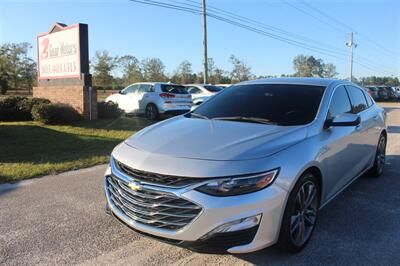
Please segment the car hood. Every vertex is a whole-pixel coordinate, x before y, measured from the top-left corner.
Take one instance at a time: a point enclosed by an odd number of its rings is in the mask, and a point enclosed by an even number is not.
[[[233,160],[247,160],[260,158],[269,156],[280,151],[305,139],[307,135],[307,126],[280,126],[252,123],[231,121],[213,120],[209,120],[179,116],[153,125],[142,130],[126,140],[125,143],[133,148],[151,153],[181,158],[208,160],[228,161]]]

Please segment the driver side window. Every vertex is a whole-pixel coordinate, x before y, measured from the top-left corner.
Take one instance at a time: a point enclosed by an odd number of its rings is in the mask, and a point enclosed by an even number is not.
[[[140,85],[133,85],[129,86],[124,89],[123,88],[123,92],[122,90],[123,94],[135,93],[139,86]]]
[[[350,102],[349,97],[344,86],[341,86],[337,88],[336,89],[331,100],[331,101],[328,113],[328,118],[333,118],[337,116],[338,115],[345,113],[351,113],[352,111],[351,103]]]

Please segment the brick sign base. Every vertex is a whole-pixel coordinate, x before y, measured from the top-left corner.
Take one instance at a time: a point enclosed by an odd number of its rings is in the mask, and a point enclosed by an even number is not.
[[[85,120],[90,120],[97,119],[97,91],[94,89],[91,90],[91,94],[88,86],[76,85],[67,86],[63,85],[64,86],[53,86],[33,87],[33,97],[44,98],[49,100],[53,103],[60,103],[67,104],[71,106],[76,110],[83,116]]]

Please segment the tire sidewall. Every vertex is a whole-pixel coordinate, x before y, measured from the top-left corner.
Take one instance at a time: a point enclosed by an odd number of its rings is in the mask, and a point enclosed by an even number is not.
[[[308,243],[312,237],[314,231],[318,220],[319,207],[320,205],[321,188],[320,188],[316,178],[311,172],[307,172],[302,174],[302,175],[296,183],[289,195],[285,209],[282,219],[281,227],[278,242],[278,244],[282,249],[291,253],[296,253],[301,251]],[[298,192],[302,185],[309,181],[313,182],[317,189],[317,197],[318,201],[317,212],[314,226],[308,239],[300,246],[295,245],[291,239],[290,230],[291,216],[293,212],[296,197]]]
[[[159,113],[158,115],[158,111],[157,107],[153,104],[151,103],[147,105],[145,111],[146,118],[152,121],[153,121],[157,120]],[[155,113],[154,117],[151,117],[149,114],[149,108],[152,107],[153,107],[155,111]]]

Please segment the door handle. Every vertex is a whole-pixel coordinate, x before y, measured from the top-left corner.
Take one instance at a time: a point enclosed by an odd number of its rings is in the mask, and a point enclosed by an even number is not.
[[[378,120],[379,118],[378,114],[377,116],[376,114],[373,118],[374,120]]]

